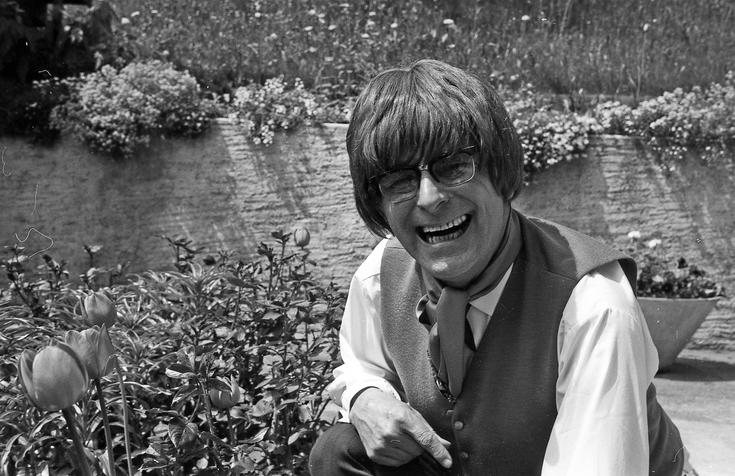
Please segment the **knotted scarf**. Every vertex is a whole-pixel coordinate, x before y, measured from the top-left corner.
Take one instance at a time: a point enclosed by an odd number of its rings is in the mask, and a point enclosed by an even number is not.
[[[466,326],[466,314],[471,301],[491,291],[500,281],[519,253],[521,245],[519,221],[515,212],[507,205],[506,212],[505,229],[500,245],[487,266],[466,288],[458,289],[444,285],[422,269],[421,274],[426,293],[420,300],[417,306],[420,322],[429,330],[429,356],[436,375],[441,384],[448,387],[450,393],[456,398],[461,391],[465,373],[474,352],[465,342]]]

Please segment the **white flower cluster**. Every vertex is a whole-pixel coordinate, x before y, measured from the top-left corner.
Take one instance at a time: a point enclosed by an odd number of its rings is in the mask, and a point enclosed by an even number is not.
[[[313,93],[306,90],[302,81],[298,78],[289,86],[283,77],[267,79],[264,85],[253,84],[235,89],[232,105],[235,109],[230,118],[247,125],[248,132],[253,143],[267,146],[272,144],[274,136],[277,131],[287,131],[303,123],[307,123],[313,120],[317,112],[317,101]]]
[[[576,114],[550,110],[533,110],[524,108],[515,111],[514,124],[520,137],[524,152],[524,170],[528,176],[558,163],[571,160],[581,154],[587,147],[589,142],[588,137],[589,130],[596,126],[595,122]]]
[[[699,148],[707,160],[725,157],[728,145],[735,142],[735,72],[729,72],[723,85],[715,83],[705,88],[695,87],[686,92],[680,88],[641,103],[635,109],[616,102],[605,102],[596,107],[594,114],[601,126],[604,133],[635,135],[644,137],[652,147],[660,153],[664,162],[673,159],[680,159],[689,148]]]

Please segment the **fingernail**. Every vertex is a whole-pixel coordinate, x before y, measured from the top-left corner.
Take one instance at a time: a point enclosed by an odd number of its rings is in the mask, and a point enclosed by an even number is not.
[[[441,463],[443,467],[447,468],[447,469],[451,467],[452,465],[452,460],[449,458],[444,458]]]

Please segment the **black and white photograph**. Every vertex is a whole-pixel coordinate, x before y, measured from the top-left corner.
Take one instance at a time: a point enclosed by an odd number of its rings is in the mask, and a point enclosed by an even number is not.
[[[0,476],[160,476],[733,476],[735,465],[735,1],[726,0],[0,0]]]

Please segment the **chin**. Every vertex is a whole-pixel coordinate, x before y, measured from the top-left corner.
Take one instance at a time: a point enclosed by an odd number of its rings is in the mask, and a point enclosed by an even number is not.
[[[483,269],[476,270],[478,264],[477,257],[470,253],[462,254],[464,255],[448,258],[432,260],[429,266],[424,266],[424,268],[429,270],[435,278],[441,281],[454,286],[463,286],[472,281]]]

